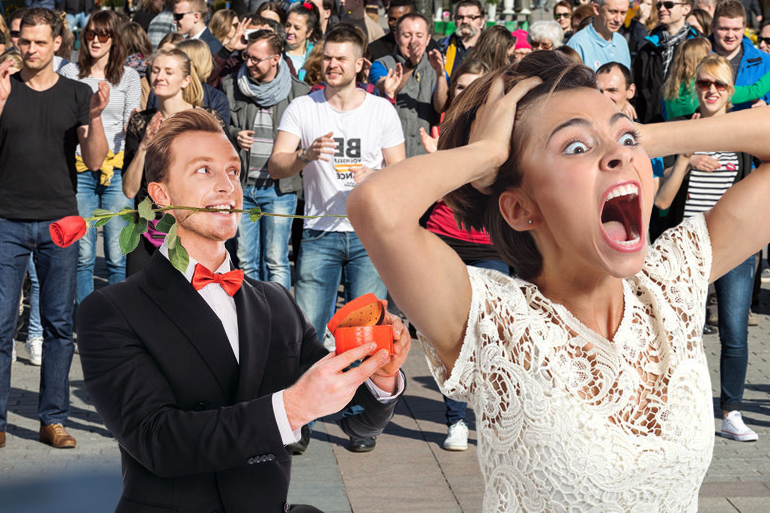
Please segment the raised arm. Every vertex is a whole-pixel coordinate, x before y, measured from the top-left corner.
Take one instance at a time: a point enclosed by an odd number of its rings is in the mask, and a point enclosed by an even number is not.
[[[770,195],[770,165],[764,164],[748,176],[730,188],[706,216],[713,252],[713,260],[710,281],[716,280],[763,247],[770,241],[770,204],[767,200]],[[762,107],[704,119],[642,126],[642,142],[651,156],[698,151],[719,151],[746,152],[765,162],[770,161],[770,149],[765,136],[770,128],[770,107]]]
[[[496,83],[491,90],[487,104],[479,111],[467,146],[404,160],[373,175],[351,192],[347,204],[349,218],[391,295],[410,321],[430,340],[447,368],[451,369],[459,354],[471,300],[471,290],[467,270],[458,255],[437,237],[418,226],[419,219],[430,205],[448,193],[468,183],[473,183],[482,189],[493,184],[499,166],[507,160],[516,102],[531,88],[540,83],[539,79],[529,79],[519,84],[507,95],[503,96],[502,82]]]
[[[89,108],[89,121],[88,125],[78,127],[78,137],[81,148],[81,153],[83,161],[89,170],[98,170],[101,166],[109,151],[109,147],[104,130],[101,115],[109,102],[110,85],[105,81],[99,83],[98,90],[92,96]]]

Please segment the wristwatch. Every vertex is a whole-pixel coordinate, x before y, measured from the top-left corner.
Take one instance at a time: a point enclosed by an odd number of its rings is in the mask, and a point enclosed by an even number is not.
[[[300,161],[301,161],[306,164],[312,163],[310,162],[312,161],[308,159],[306,155],[306,148],[302,148],[302,150],[298,157]]]

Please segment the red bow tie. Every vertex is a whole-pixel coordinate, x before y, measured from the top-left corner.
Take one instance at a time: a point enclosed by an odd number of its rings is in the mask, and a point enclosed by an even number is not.
[[[204,266],[200,264],[196,264],[191,284],[197,291],[212,283],[220,284],[225,292],[232,297],[238,291],[242,284],[244,277],[243,271],[239,270],[235,270],[224,273],[214,273]]]

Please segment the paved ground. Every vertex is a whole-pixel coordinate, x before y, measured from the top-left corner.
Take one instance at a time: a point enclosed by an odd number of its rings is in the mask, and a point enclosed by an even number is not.
[[[386,432],[378,439],[377,450],[368,454],[355,454],[346,450],[347,438],[331,419],[317,423],[309,450],[295,459],[290,499],[291,503],[311,503],[328,513],[459,512],[472,513],[481,511],[483,486],[476,458],[475,432],[471,430],[471,446],[467,452],[451,453],[440,448],[445,434],[443,401],[429,373],[419,346],[416,342],[405,367],[408,378],[407,392]],[[76,354],[71,371],[72,409],[68,429],[79,441],[75,450],[56,450],[38,442],[36,404],[40,368],[30,365],[23,343],[16,344],[19,359],[13,366],[7,447],[0,449],[0,511],[7,513],[34,513],[38,512],[81,513],[112,511],[121,493],[120,463],[117,444],[102,424],[90,401],[83,382],[79,359]],[[710,513],[767,512],[770,499],[770,283],[765,283],[757,311],[761,326],[750,328],[750,360],[745,397],[744,419],[760,434],[757,443],[739,443],[716,437],[713,461],[701,490],[700,511]],[[718,416],[718,336],[705,336],[705,345],[712,372],[716,412]],[[715,432],[719,429],[720,419],[714,418]],[[98,266],[97,274],[104,275]]]

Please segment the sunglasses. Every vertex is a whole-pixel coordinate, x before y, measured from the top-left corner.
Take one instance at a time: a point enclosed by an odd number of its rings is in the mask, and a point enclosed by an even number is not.
[[[535,50],[541,49],[544,50],[552,50],[553,48],[553,44],[544,42],[536,42],[532,41],[531,44],[532,49]]]
[[[757,43],[758,45],[763,42],[767,45],[770,46],[770,37],[758,37],[757,39]]]
[[[561,18],[567,19],[571,18],[571,14],[569,13],[556,13],[558,14],[554,14],[554,19],[556,20],[563,19]]]
[[[659,10],[664,7],[665,7],[665,9],[670,11],[671,10],[677,5],[684,5],[683,3],[679,3],[671,1],[665,1],[657,4],[657,9]]]
[[[11,30],[10,33],[10,37],[15,38],[19,38],[20,36],[20,30],[18,31]]]
[[[727,84],[719,81],[715,81],[703,79],[699,79],[695,81],[696,86],[700,89],[706,91],[710,89],[712,85],[714,86],[717,91],[722,92],[727,89]]]
[[[87,42],[92,42],[96,38],[98,38],[98,41],[103,44],[107,42],[111,37],[111,33],[104,31],[98,33],[92,30],[88,30],[84,32],[84,36]]]
[[[185,12],[183,13],[174,13],[173,16],[174,21],[181,21],[186,15],[191,14],[196,14],[196,12]]]

